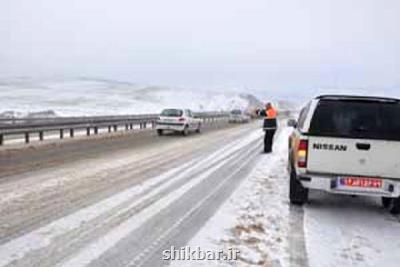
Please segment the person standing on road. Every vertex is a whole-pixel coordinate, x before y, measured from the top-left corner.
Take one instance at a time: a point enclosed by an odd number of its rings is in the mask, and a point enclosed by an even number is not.
[[[277,112],[275,108],[273,107],[271,103],[267,103],[266,107],[265,109],[260,111],[259,115],[264,117],[264,123],[263,128],[265,132],[264,143],[264,152],[267,153],[271,153],[273,144],[274,136],[276,132],[277,128]]]

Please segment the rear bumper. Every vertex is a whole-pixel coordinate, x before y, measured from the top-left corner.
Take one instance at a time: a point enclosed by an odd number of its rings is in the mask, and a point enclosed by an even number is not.
[[[386,179],[382,179],[382,188],[372,188],[350,187],[341,186],[338,182],[337,176],[333,175],[327,175],[305,174],[301,174],[297,177],[305,188],[314,189],[320,190],[335,194],[358,195],[375,196],[395,198],[400,197],[400,180]]]
[[[185,127],[185,124],[173,123],[162,123],[157,122],[156,125],[156,129],[158,130],[162,130],[179,131],[183,131]]]

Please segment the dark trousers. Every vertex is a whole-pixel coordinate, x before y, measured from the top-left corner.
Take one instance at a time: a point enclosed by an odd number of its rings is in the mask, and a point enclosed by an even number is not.
[[[278,128],[277,120],[275,119],[270,119],[266,118],[265,120],[264,118],[264,125],[263,127],[265,132],[264,143],[264,151],[265,153],[269,153],[272,152],[272,148],[273,144],[274,136],[276,132],[277,126]]]
[[[265,153],[269,153],[272,152],[272,148],[273,144],[274,136],[276,132],[276,129],[267,129],[269,130],[265,130],[264,145],[264,151]]]

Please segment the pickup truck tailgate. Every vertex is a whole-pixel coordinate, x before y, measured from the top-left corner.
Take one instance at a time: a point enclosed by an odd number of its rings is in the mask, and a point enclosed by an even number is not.
[[[355,139],[320,137],[309,137],[309,142],[308,165],[307,170],[311,172],[320,173],[351,175],[357,175],[371,177],[400,178],[400,142],[394,141]]]

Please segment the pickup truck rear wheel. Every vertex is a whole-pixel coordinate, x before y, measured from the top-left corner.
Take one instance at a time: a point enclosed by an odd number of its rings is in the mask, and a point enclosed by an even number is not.
[[[302,205],[306,202],[308,201],[308,196],[309,192],[308,188],[304,188],[300,182],[297,178],[297,176],[294,170],[292,170],[290,176],[290,190],[289,194],[290,202],[293,204],[298,205]]]
[[[400,197],[396,198],[393,198],[390,202],[389,209],[390,213],[395,215],[400,214]]]
[[[382,206],[387,209],[391,204],[392,198],[384,197],[381,198]]]
[[[159,136],[163,135],[163,130],[162,129],[158,129],[157,132],[157,133]]]

